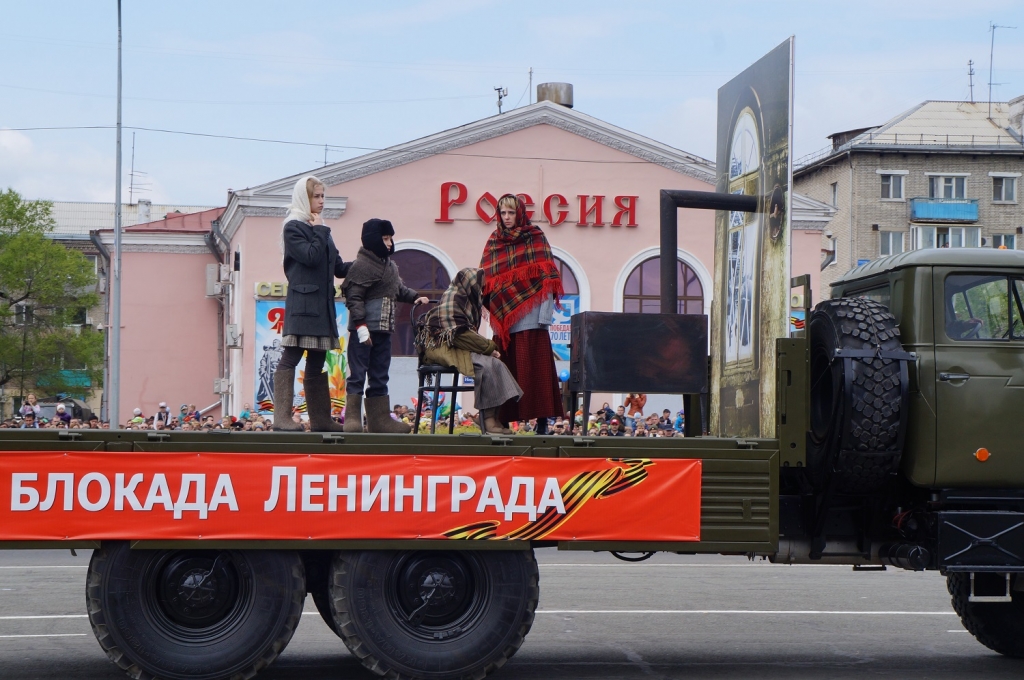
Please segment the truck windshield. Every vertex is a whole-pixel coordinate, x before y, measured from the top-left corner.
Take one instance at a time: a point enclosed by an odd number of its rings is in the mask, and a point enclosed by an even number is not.
[[[991,340],[1024,340],[1024,281],[1006,276],[982,275],[950,275],[945,282],[945,332],[950,339],[960,341]]]

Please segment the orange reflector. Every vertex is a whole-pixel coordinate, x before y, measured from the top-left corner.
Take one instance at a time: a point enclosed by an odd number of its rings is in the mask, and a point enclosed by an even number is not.
[[[983,462],[987,461],[990,457],[990,452],[985,448],[979,448],[974,454],[974,455],[978,461]]]

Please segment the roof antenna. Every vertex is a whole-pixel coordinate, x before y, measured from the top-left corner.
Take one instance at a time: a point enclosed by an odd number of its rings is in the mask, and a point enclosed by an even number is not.
[[[974,104],[973,85],[973,77],[975,73],[973,66],[973,60],[969,60],[968,64],[969,86],[970,95],[969,98],[970,103]]]
[[[988,89],[988,119],[991,120],[992,100],[992,86],[994,46],[995,30],[998,28],[1016,29],[1016,27],[1009,26],[997,25],[990,21],[991,42],[990,49],[990,69]]]
[[[498,99],[497,104],[499,111],[499,116],[502,112],[502,102],[503,98],[507,96],[508,92],[507,88],[499,87],[492,88],[498,93]]]

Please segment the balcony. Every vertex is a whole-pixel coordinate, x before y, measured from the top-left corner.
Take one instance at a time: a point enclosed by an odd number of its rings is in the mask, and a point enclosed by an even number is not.
[[[921,222],[963,223],[978,222],[978,199],[923,198],[919,197],[910,199],[910,220]]]

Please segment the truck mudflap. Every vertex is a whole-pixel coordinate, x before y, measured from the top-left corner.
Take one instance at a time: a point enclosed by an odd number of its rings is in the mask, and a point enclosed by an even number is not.
[[[945,572],[1024,572],[1024,513],[1000,511],[947,511],[938,513],[938,567]]]

